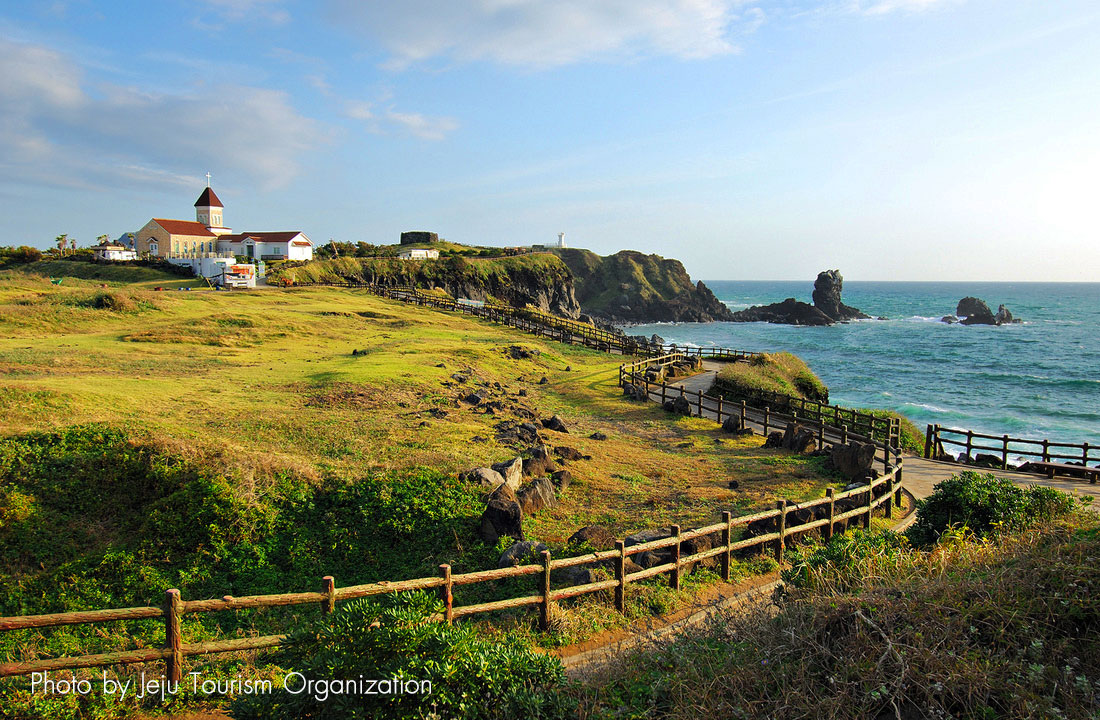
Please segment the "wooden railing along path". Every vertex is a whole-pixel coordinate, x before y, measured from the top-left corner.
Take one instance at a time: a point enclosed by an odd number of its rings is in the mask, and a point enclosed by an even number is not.
[[[751,422],[761,426],[765,436],[772,430],[783,430],[788,422],[797,422],[817,431],[819,447],[827,443],[845,444],[852,440],[874,443],[881,453],[884,467],[900,463],[900,420],[896,418],[874,418],[883,424],[877,433],[862,434],[851,429],[843,422],[850,410],[836,406],[825,406],[818,404],[805,414],[801,413],[796,403],[788,403],[789,413],[780,412],[767,405],[761,408],[748,405],[745,400],[731,401],[699,391],[687,391],[683,387],[658,380],[647,379],[646,369],[653,366],[664,366],[689,357],[679,352],[647,359],[619,366],[619,386],[623,387],[628,383],[644,389],[647,397],[659,398],[661,404],[678,396],[687,397],[697,416],[704,417],[704,411],[715,414],[715,419],[721,424],[727,417],[738,417],[742,423]],[[843,421],[835,425],[828,423],[833,417]]]
[[[835,523],[858,518],[867,529],[875,509],[884,505],[887,518],[901,502],[902,470],[900,465],[868,485],[838,493],[830,488],[822,499],[792,505],[786,500],[777,501],[774,509],[735,518],[723,511],[721,522],[685,532],[673,524],[670,537],[627,547],[620,539],[614,549],[554,560],[545,550],[536,564],[452,575],[450,565],[440,565],[439,576],[391,582],[387,581],[337,588],[332,575],[321,578],[321,591],[197,600],[183,600],[178,589],[167,590],[164,605],[0,618],[0,632],[141,619],[162,619],[165,627],[164,647],[0,664],[0,678],[41,672],[157,661],[166,662],[166,678],[174,683],[183,679],[184,657],[268,648],[286,643],[284,634],[192,643],[183,642],[180,620],[184,614],[282,606],[318,604],[324,614],[333,612],[336,603],[353,599],[414,590],[437,590],[443,600],[444,612],[430,619],[450,623],[457,618],[522,607],[538,607],[540,629],[548,629],[552,602],[611,589],[615,609],[624,613],[628,584],[667,573],[670,587],[678,590],[687,565],[718,557],[723,580],[729,583],[732,553],[771,544],[777,561],[783,561],[784,545],[789,538],[821,527],[825,537],[831,537]],[[532,594],[485,603],[455,606],[454,587],[536,575],[536,585]],[[598,563],[611,563],[615,578],[552,590],[551,578],[554,570]],[[627,574],[626,559],[639,553],[670,548],[673,561]],[[754,522],[774,520],[776,531],[734,541],[734,530]],[[791,512],[827,506],[824,518],[796,525],[787,522]],[[692,554],[682,554],[682,544],[693,539],[719,535],[714,547]],[[836,513],[836,502],[865,493],[865,503],[851,510]],[[888,487],[876,499],[874,489],[885,483]]]
[[[1075,443],[1057,442],[1046,439],[1040,440],[978,433],[973,431],[947,427],[936,424],[928,424],[926,432],[924,457],[934,459],[946,456],[945,444],[963,449],[963,462],[974,462],[974,454],[979,451],[991,454],[1000,458],[1002,469],[1008,469],[1010,455],[1026,458],[1034,458],[1038,461],[1048,463],[1062,460],[1087,464],[1100,461],[1100,447],[1086,443]],[[995,441],[993,445],[979,443],[984,440]]]
[[[723,511],[722,522],[685,532],[674,524],[671,537],[628,547],[620,539],[614,549],[573,557],[553,559],[548,551],[542,553],[539,563],[452,575],[450,565],[439,565],[439,576],[395,581],[383,581],[337,588],[333,576],[322,577],[319,591],[193,600],[184,600],[177,588],[168,590],[162,605],[0,618],[0,632],[145,619],[163,620],[166,639],[162,647],[0,664],[0,677],[25,675],[38,672],[164,661],[168,681],[181,681],[185,657],[274,647],[287,642],[283,634],[190,643],[184,641],[180,619],[187,614],[283,606],[318,604],[323,613],[332,613],[336,603],[353,599],[416,590],[439,591],[445,610],[431,620],[451,623],[456,618],[523,607],[538,607],[540,627],[549,626],[551,604],[560,600],[612,589],[614,608],[624,612],[628,584],[667,573],[671,587],[678,589],[685,566],[712,558],[719,558],[723,580],[730,581],[730,560],[734,552],[773,544],[776,559],[781,562],[786,539],[819,528],[830,538],[835,523],[858,517],[868,528],[873,511],[884,504],[887,517],[891,517],[895,504],[900,506],[903,481],[900,453],[883,443],[885,474],[868,485],[837,493],[829,488],[823,498],[794,506],[779,500],[774,509],[735,518]],[[535,321],[512,308],[470,306],[412,289],[369,287],[375,293],[406,302],[472,314],[555,339],[608,351],[613,347],[626,351],[633,341],[585,324],[554,317],[555,325],[542,316]],[[619,380],[641,383],[651,395],[654,387],[638,370],[695,356],[738,361],[751,358],[755,353],[717,348],[693,349],[648,345],[644,353],[657,356],[620,367]],[[454,605],[454,587],[536,575],[534,594],[470,605]],[[696,398],[701,415],[705,404],[716,403],[718,421],[733,414],[762,425],[765,435],[776,421],[808,420],[739,404],[731,412],[721,399],[698,393]],[[552,590],[551,578],[554,570],[601,563],[611,563],[615,578]],[[638,553],[671,548],[672,562],[627,574],[625,560]],[[824,423],[824,414],[816,424],[820,443],[846,442],[850,439],[874,440]],[[776,531],[734,541],[734,530],[754,522],[774,520]],[[788,523],[790,513],[828,505],[824,518],[796,525]],[[682,554],[683,542],[716,535],[720,538],[714,547],[692,554]],[[853,509],[836,514],[835,503],[865,493],[865,503]],[[659,383],[661,399],[684,389]],[[874,489],[887,482],[887,490],[876,499]]]

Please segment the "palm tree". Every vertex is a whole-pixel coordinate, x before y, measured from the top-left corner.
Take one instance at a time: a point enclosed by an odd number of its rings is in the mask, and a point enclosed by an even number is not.
[[[108,235],[104,234],[97,237],[97,245],[103,245],[108,244],[110,239]]]
[[[62,234],[58,236],[57,235],[56,240],[60,254],[63,255],[68,242],[68,238],[67,234]]]

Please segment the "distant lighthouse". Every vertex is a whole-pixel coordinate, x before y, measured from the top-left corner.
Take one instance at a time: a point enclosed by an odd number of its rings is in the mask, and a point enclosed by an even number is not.
[[[558,232],[558,243],[557,248],[566,248],[565,237],[565,232]]]

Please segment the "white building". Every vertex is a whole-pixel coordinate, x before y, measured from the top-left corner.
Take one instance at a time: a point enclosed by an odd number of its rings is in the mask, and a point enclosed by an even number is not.
[[[399,252],[398,257],[401,259],[439,259],[439,251],[434,249],[415,248]]]
[[[138,252],[163,258],[176,257],[188,258],[215,255],[244,256],[251,260],[313,260],[313,244],[304,233],[297,231],[233,233],[231,228],[224,226],[224,207],[214,191],[208,185],[195,203],[196,221],[189,221],[153,218],[137,233],[136,248]]]
[[[304,233],[297,231],[283,231],[281,232],[249,232],[237,234],[225,234],[218,237],[217,244],[219,252],[228,252],[236,256],[244,256],[251,260],[296,260],[307,261],[313,259],[313,243]]]
[[[225,287],[255,287],[256,281],[256,265],[248,263],[237,263],[233,257],[220,257],[208,255],[191,257],[170,257],[165,259],[170,263],[190,268],[196,276],[206,278],[215,284]]]
[[[137,252],[123,245],[107,241],[104,242],[91,248],[95,260],[100,261],[131,261],[137,259]]]

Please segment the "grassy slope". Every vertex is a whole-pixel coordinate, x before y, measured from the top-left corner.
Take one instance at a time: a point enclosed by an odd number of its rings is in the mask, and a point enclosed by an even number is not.
[[[651,302],[691,295],[695,290],[695,285],[679,262],[634,251],[623,251],[603,258],[588,250],[578,249],[554,250],[569,267],[576,279],[576,292],[578,299],[586,310],[597,312],[618,304],[618,298],[625,293],[631,298],[631,302]]]
[[[1100,528],[1093,513],[1085,513],[1071,520],[990,541],[967,540],[958,534],[930,552],[915,552],[874,536],[843,538],[846,550],[811,583],[812,590],[797,591],[775,618],[767,611],[721,617],[713,626],[628,659],[599,681],[578,691],[583,717],[739,718],[770,717],[886,718],[950,717],[967,718],[1094,718],[1100,698],[1100,672],[1091,660],[1100,654],[1100,570],[1094,560],[1100,552]]]
[[[768,391],[821,402],[828,402],[828,389],[804,361],[791,353],[781,352],[761,354],[752,363],[740,363],[728,365],[720,373],[718,377],[719,389],[732,398],[741,392]]]
[[[394,284],[423,284],[428,282],[479,281],[482,285],[494,280],[507,286],[509,277],[526,275],[542,279],[548,283],[566,282],[570,277],[568,269],[557,257],[547,253],[536,253],[511,257],[493,258],[457,258],[438,260],[404,260],[393,258],[342,258],[315,261],[298,266],[274,267],[269,274],[269,282],[276,284],[285,279],[296,283],[353,281],[360,282],[378,282]]]

